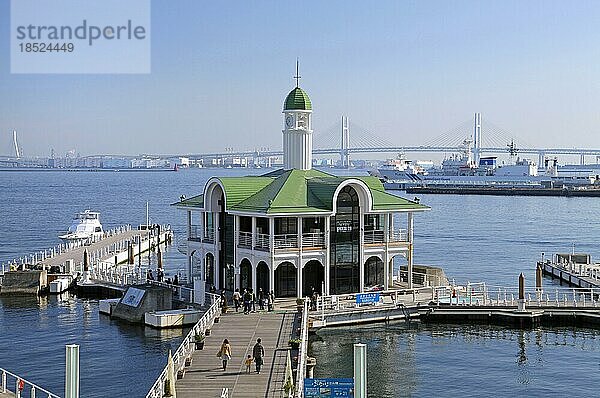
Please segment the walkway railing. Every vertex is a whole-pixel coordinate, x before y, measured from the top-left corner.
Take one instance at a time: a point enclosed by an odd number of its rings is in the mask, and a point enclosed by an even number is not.
[[[204,333],[207,327],[213,324],[216,317],[220,312],[220,297],[217,295],[206,293],[210,300],[210,306],[200,319],[189,332],[173,355],[174,368],[175,374],[185,366],[185,359],[193,353],[195,344],[194,343],[196,334]],[[145,397],[147,398],[162,398],[164,394],[165,383],[167,379],[168,366],[166,365]]]
[[[414,286],[418,287],[441,286],[446,285],[448,282],[446,278],[439,275],[413,272],[412,281]],[[408,271],[400,270],[396,276],[395,274],[396,281],[401,282],[408,283]]]
[[[81,240],[70,242],[62,243],[51,248],[40,251],[3,263],[0,267],[3,273],[13,269],[17,269],[25,265],[34,265],[62,254],[70,252],[70,251],[99,241],[105,238],[115,236],[122,233],[130,231],[132,229],[131,225],[123,225],[104,232],[101,238],[95,238],[87,241]]]
[[[205,233],[203,240],[203,242],[210,243],[214,243],[215,239],[215,232],[214,228],[206,228]]]
[[[115,266],[114,263],[99,261],[90,265],[90,278],[101,282],[105,282],[121,286],[145,283],[147,280],[147,267],[141,267],[134,265],[119,265]]]
[[[488,286],[483,283],[468,283],[463,286],[451,286],[434,288],[434,302],[441,304],[446,304],[462,306],[517,306],[519,294],[518,288],[493,286]],[[600,289],[564,288],[558,288],[547,286],[540,289],[531,287],[525,289],[524,301],[527,306],[536,307],[575,307],[600,308]]]
[[[194,300],[194,289],[179,285],[170,284],[165,282],[161,282],[155,280],[147,282],[153,285],[167,288],[172,289],[175,295],[179,300],[188,302],[193,304]]]
[[[303,395],[304,380],[306,376],[306,360],[308,352],[308,306],[309,300],[305,298],[302,318],[300,342],[299,348],[298,361],[296,376],[296,380],[294,392],[294,398],[302,398],[304,394]]]
[[[17,393],[16,397],[24,396],[25,394],[29,393],[29,397],[34,398],[60,398],[58,395],[54,394],[35,384],[28,381],[23,378],[0,367],[1,378],[0,383],[0,393],[16,392]],[[9,385],[14,385],[14,392],[10,390]]]

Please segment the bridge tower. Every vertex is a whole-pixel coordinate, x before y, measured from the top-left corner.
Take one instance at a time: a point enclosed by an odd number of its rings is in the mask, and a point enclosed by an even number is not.
[[[13,141],[15,153],[16,158],[20,158],[20,153],[17,138],[17,131],[15,130],[13,130]]]
[[[481,154],[481,113],[475,113],[474,120],[474,126],[473,137],[474,147],[473,151],[475,163],[478,168]]]
[[[340,151],[341,161],[341,167],[346,169],[350,167],[349,141],[349,124],[348,117],[342,116],[341,119],[341,147]]]

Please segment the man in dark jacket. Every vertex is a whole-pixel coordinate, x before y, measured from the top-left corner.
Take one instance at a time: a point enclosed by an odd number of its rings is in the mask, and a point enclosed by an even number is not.
[[[261,366],[263,365],[264,361],[264,348],[261,343],[261,339],[259,338],[258,338],[256,343],[253,348],[253,355],[255,363],[256,369],[257,374],[260,374]]]

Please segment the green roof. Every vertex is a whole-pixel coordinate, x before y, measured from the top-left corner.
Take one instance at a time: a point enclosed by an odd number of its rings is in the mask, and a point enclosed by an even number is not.
[[[356,179],[361,181],[369,188],[373,202],[372,211],[394,210],[399,211],[411,210],[416,211],[429,209],[428,207],[406,199],[385,192],[383,185],[378,178],[369,176],[338,177],[318,170],[293,170],[280,170],[260,176],[234,177],[221,177],[217,178],[225,190],[227,210],[251,213],[272,214],[329,213],[333,212],[333,202],[334,194],[338,186],[349,179]],[[203,194],[174,204],[178,206],[203,208]]]
[[[296,87],[289,93],[285,100],[284,105],[284,110],[312,110],[312,105],[309,97],[307,93],[299,87]]]

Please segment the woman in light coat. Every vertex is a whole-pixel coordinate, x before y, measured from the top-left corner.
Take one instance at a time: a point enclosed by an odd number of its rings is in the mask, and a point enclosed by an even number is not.
[[[223,364],[223,370],[226,371],[227,364],[228,362],[231,358],[231,347],[227,338],[223,342],[218,353],[218,355],[221,359]]]

